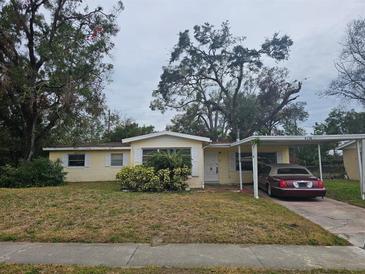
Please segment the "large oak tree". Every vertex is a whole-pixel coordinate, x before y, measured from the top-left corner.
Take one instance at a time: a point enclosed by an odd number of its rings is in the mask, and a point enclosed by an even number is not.
[[[14,149],[13,153],[19,153],[20,157],[30,160],[40,147],[43,141],[49,137],[51,131],[63,126],[74,119],[80,119],[84,116],[97,115],[104,110],[104,98],[103,89],[112,66],[106,59],[114,45],[110,38],[118,32],[116,19],[119,12],[123,7],[121,1],[107,13],[102,7],[90,8],[83,0],[0,0],[0,125],[1,131],[6,132],[8,145]]]
[[[205,131],[208,136],[216,140],[229,134],[234,138],[239,129],[242,138],[243,137],[253,134],[269,124],[279,116],[283,110],[296,100],[301,87],[301,83],[287,80],[289,72],[284,68],[264,66],[265,61],[271,60],[275,63],[288,59],[289,49],[293,42],[287,35],[281,36],[274,34],[272,38],[264,41],[259,49],[247,48],[244,37],[236,37],[232,35],[228,22],[224,22],[219,29],[208,23],[195,27],[192,36],[188,29],[179,34],[179,41],[172,51],[169,63],[164,67],[158,87],[153,93],[154,99],[151,103],[151,109],[163,111],[173,109],[180,114],[172,121],[176,124],[171,128],[182,128],[175,123],[183,122],[188,124],[190,120],[192,124],[189,130],[196,128],[200,131]]]

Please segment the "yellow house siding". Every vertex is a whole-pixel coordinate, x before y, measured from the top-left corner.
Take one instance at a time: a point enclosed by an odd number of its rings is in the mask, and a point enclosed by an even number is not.
[[[62,162],[66,155],[71,154],[83,154],[88,155],[89,163],[88,167],[64,167],[65,172],[67,172],[66,179],[67,182],[76,182],[99,181],[114,181],[117,173],[122,167],[110,166],[106,166],[106,157],[112,153],[123,153],[126,157],[123,159],[128,159],[128,163],[123,162],[124,165],[128,164],[130,157],[130,152],[127,150],[114,150],[112,151],[49,151],[49,159],[55,161],[59,158]]]
[[[346,172],[349,178],[350,179],[354,180],[358,180],[360,179],[359,172],[358,160],[356,146],[354,145],[353,147],[349,147],[343,150],[343,160]]]
[[[204,179],[204,161],[203,142],[199,141],[188,139],[171,136],[161,136],[153,138],[132,142],[131,145],[131,164],[141,164],[140,156],[136,158],[136,155],[141,155],[143,149],[146,148],[191,148],[191,151],[193,159],[193,165],[196,164],[196,172],[195,176],[192,176],[188,181],[189,186],[193,188],[199,188],[203,187]]]
[[[191,148],[193,163],[193,170],[191,178],[188,181],[189,186],[193,188],[199,188],[204,186],[204,151],[214,151],[218,152],[218,176],[220,184],[231,184],[239,182],[239,173],[235,168],[234,155],[237,151],[237,147],[227,148],[220,148],[208,147],[203,150],[204,142],[172,136],[159,136],[152,138],[136,141],[130,143],[130,148],[125,150],[117,150],[63,151],[49,151],[49,157],[51,160],[64,159],[66,154],[75,154],[79,153],[88,155],[89,163],[87,167],[65,167],[66,174],[66,181],[72,182],[101,181],[106,181],[115,180],[115,176],[121,167],[112,167],[106,165],[106,157],[112,153],[123,153],[128,161],[123,164],[134,165],[142,163],[142,150],[150,148]],[[258,147],[258,152],[278,152],[277,159],[279,163],[289,163],[289,148],[286,146],[269,146],[263,145]],[[252,183],[252,171],[243,171],[243,179],[244,183]],[[241,146],[241,152],[251,152],[251,146]]]
[[[205,151],[214,151],[218,152],[218,166],[219,184],[234,184],[239,183],[239,172],[235,168],[234,155],[237,151],[238,147],[226,148],[218,148],[208,147]],[[280,163],[289,163],[289,148],[286,146],[258,146],[258,152],[276,152],[280,153],[280,157],[278,159]],[[243,170],[242,174],[244,183],[252,183],[253,180],[252,175],[252,171],[245,171]],[[241,146],[241,152],[251,153],[251,147],[247,146]]]

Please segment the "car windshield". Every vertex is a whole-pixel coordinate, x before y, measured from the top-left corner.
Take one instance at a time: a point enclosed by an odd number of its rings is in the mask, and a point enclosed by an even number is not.
[[[280,175],[288,174],[286,175],[297,174],[306,174],[306,175],[310,174],[306,169],[302,168],[280,168],[277,170],[277,174],[282,174]]]

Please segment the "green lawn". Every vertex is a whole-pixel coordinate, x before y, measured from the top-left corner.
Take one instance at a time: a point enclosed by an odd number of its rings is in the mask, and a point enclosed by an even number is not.
[[[360,188],[359,181],[354,181],[341,179],[338,179],[334,180],[327,180],[325,181],[327,190],[327,197],[331,198],[351,204],[365,208],[365,201],[361,199]]]
[[[160,268],[156,267],[136,268],[119,268],[97,267],[68,266],[62,265],[32,265],[10,264],[0,264],[0,273],[15,274],[23,273],[34,274],[58,273],[61,274],[65,273],[92,274],[115,274],[119,273],[124,274],[168,274],[172,273],[177,274],[216,274],[220,273],[229,274],[294,274],[364,274],[365,271],[332,270],[318,269],[302,271],[296,270],[279,270],[259,269],[237,268],[220,267],[210,268]]]
[[[54,187],[19,189],[0,189],[0,240],[55,242],[127,242],[192,243],[278,244],[319,245],[347,245],[346,241],[326,231],[319,226],[303,218],[266,198],[256,200],[249,194],[233,192],[209,192],[195,191],[188,193],[127,193],[119,191],[116,183],[99,182],[101,183],[73,183],[64,186]]]

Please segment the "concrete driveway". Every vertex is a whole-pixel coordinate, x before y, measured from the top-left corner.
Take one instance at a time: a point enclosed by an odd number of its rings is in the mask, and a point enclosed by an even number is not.
[[[294,200],[272,199],[276,202],[284,206],[302,216],[321,226],[332,233],[346,239],[355,246],[364,247],[365,243],[365,209],[327,198],[324,199],[318,198],[317,199],[305,200]]]

